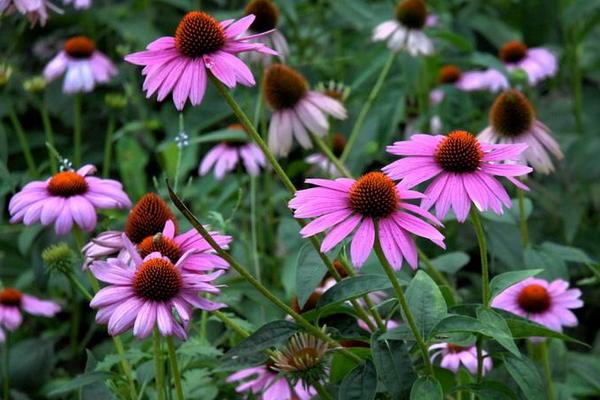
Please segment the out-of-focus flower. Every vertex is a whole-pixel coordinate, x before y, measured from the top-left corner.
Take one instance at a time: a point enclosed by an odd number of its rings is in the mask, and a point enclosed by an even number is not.
[[[174,104],[178,110],[182,110],[188,98],[193,106],[201,103],[206,90],[209,73],[229,88],[233,88],[239,83],[246,86],[253,86],[255,81],[251,71],[236,55],[242,52],[257,52],[274,55],[278,53],[261,43],[253,43],[249,41],[269,34],[269,31],[254,35],[243,36],[256,17],[251,14],[235,22],[231,19],[219,22],[207,13],[193,11],[186,14],[179,23],[174,37],[168,36],[159,38],[148,45],[147,50],[127,55],[124,60],[133,64],[145,66],[141,73],[146,76],[143,87],[148,98],[158,91],[157,101],[163,101],[172,91]]]
[[[455,65],[446,65],[439,70],[438,81],[441,85],[453,85],[458,89],[464,91],[484,91],[496,92],[509,88],[509,82],[503,74],[494,69],[489,69],[482,71],[463,71]],[[433,104],[438,104],[444,99],[444,91],[440,88],[436,88],[430,94],[430,99]]]
[[[303,148],[312,148],[312,143],[308,131],[322,137],[326,135],[329,129],[329,123],[327,119],[327,114],[339,119],[345,119],[347,115],[344,106],[339,102],[322,93],[310,90],[307,80],[297,71],[282,64],[273,64],[266,70],[263,87],[266,101],[273,111],[269,127],[268,141],[270,149],[277,155],[284,156],[288,154],[292,146],[292,138],[295,137]]]
[[[295,218],[316,218],[299,231],[303,237],[309,237],[329,229],[321,245],[321,251],[328,252],[344,239],[354,232],[350,251],[352,262],[355,267],[362,266],[373,249],[376,230],[385,256],[394,269],[400,269],[404,257],[413,269],[417,267],[417,248],[411,234],[427,238],[441,247],[445,247],[443,242],[444,236],[435,228],[411,213],[427,218],[435,224],[442,225],[435,217],[425,210],[406,201],[424,197],[421,193],[407,189],[400,184],[396,185],[389,177],[380,172],[370,172],[357,179],[338,178],[334,180],[318,179],[307,179],[306,182],[316,187],[297,191],[294,197],[289,203],[289,207],[295,210],[294,214]]]
[[[87,9],[91,7],[91,0],[62,0],[65,5],[73,4],[74,8],[79,10],[83,9]]]
[[[522,69],[527,73],[530,85],[534,85],[546,78],[556,75],[558,68],[558,64],[556,56],[548,50],[542,47],[532,48],[528,48],[524,43],[515,40],[507,43],[500,49],[499,56],[510,72],[516,69]]]
[[[108,333],[113,336],[118,335],[133,327],[133,334],[138,338],[144,338],[150,335],[156,325],[161,335],[168,336],[174,335],[183,340],[187,339],[187,328],[194,308],[210,311],[225,307],[225,304],[213,302],[198,295],[206,293],[219,294],[219,290],[212,282],[223,274],[223,270],[208,274],[189,273],[183,270],[182,266],[190,256],[194,256],[195,250],[188,251],[181,256],[176,263],[172,263],[169,258],[158,252],[153,252],[142,259],[136,247],[124,234],[122,238],[131,261],[126,264],[121,258],[110,258],[106,261],[94,261],[89,268],[97,279],[108,284],[95,295],[90,304],[91,307],[97,309],[96,322],[102,324],[108,324]]]
[[[0,64],[0,88],[6,85],[10,79],[12,75],[13,69],[11,66],[5,63],[1,63],[3,64]]]
[[[52,317],[60,311],[60,306],[52,301],[41,300],[33,296],[24,293],[14,288],[5,288],[0,291],[0,326],[10,331],[16,330],[22,323],[22,310],[32,315],[48,317]]]
[[[423,31],[427,21],[427,8],[424,0],[401,0],[396,7],[396,18],[379,24],[374,30],[372,38],[373,41],[387,41],[387,45],[389,49],[395,52],[405,50],[413,56],[424,55],[430,55],[433,51],[433,43]]]
[[[351,92],[351,88],[343,83],[330,80],[328,83],[319,82],[315,88],[318,91],[344,104],[348,98]]]
[[[524,175],[532,171],[529,166],[502,164],[503,161],[517,160],[522,152],[527,148],[527,144],[508,144],[498,145],[483,143],[466,131],[453,131],[448,136],[419,134],[412,136],[410,140],[397,142],[387,148],[388,153],[405,157],[382,168],[393,180],[402,180],[400,184],[405,187],[411,187],[430,179],[434,179],[425,191],[421,206],[425,209],[429,209],[435,204],[437,217],[443,219],[451,207],[459,222],[464,222],[468,215],[472,203],[481,211],[490,209],[497,214],[503,214],[503,205],[509,208],[513,205],[507,192],[494,176],[504,176],[517,187],[528,189],[514,177]]]
[[[66,243],[58,243],[60,244],[52,245],[43,250],[42,257],[44,264],[50,272],[57,272],[67,274],[72,271],[73,262],[75,261],[75,254]]]
[[[128,101],[127,96],[121,93],[107,93],[104,98],[106,106],[114,110],[120,110],[124,109],[127,105]]]
[[[448,369],[456,373],[458,372],[461,364],[473,375],[477,374],[478,361],[477,358],[477,350],[475,346],[469,346],[465,347],[450,343],[438,343],[430,346],[429,350],[434,352],[430,358],[433,363],[438,356],[443,357],[440,364],[442,368]],[[492,368],[492,360],[488,355],[486,351],[482,349],[483,361],[483,373],[489,372]]]
[[[65,234],[71,231],[74,223],[85,231],[91,231],[95,228],[97,221],[96,209],[126,208],[130,207],[131,203],[120,182],[109,179],[102,179],[90,176],[94,174],[97,169],[92,165],[86,165],[76,171],[61,171],[45,181],[34,181],[29,183],[18,193],[11,198],[9,205],[10,218],[11,223],[23,222],[26,226],[39,222],[45,225],[53,224],[57,234]]]
[[[256,20],[249,26],[249,31],[254,34],[261,34],[264,32],[270,32],[266,35],[258,37],[252,41],[264,44],[266,46],[272,48],[278,53],[278,56],[283,62],[289,53],[289,47],[286,38],[280,31],[276,29],[279,17],[279,10],[273,0],[252,0],[247,5],[245,9],[245,15],[254,15]],[[262,62],[266,65],[271,61],[271,55],[256,52],[247,53],[250,61],[255,63]]]
[[[30,22],[32,26],[39,22],[41,26],[45,25],[48,18],[48,10],[51,10],[62,15],[62,10],[49,1],[45,0],[0,0],[0,15],[11,14],[17,11],[25,16]]]
[[[319,153],[315,153],[308,156],[305,160],[308,164],[314,165],[318,167],[329,175],[332,176],[339,176],[340,174],[336,166],[323,154]],[[335,157],[339,158],[343,152],[346,144],[346,140],[344,136],[338,133],[333,135],[331,146],[331,150]]]
[[[562,332],[562,326],[571,327],[576,326],[578,322],[576,317],[571,310],[583,307],[580,289],[569,289],[569,282],[559,279],[550,282],[540,279],[530,277],[508,288],[496,296],[492,301],[492,307],[499,308],[529,319],[555,331]]]
[[[310,334],[304,332],[300,332],[291,337],[288,344],[280,350],[275,350],[271,356],[273,363],[273,369],[280,371],[291,377],[292,382],[301,382],[306,386],[310,386],[322,380],[325,376],[327,371],[326,360],[326,356],[329,349],[328,343]]]
[[[63,50],[50,61],[46,66],[43,73],[47,81],[52,81],[56,79],[66,71],[65,78],[63,84],[63,92],[68,93],[90,92],[95,88],[96,84],[102,83],[106,83],[118,72],[112,61],[96,48],[94,41],[87,37],[83,36],[76,36],[66,40]]]
[[[558,159],[563,159],[563,154],[559,145],[552,136],[548,127],[535,118],[535,112],[532,105],[522,93],[514,89],[502,93],[497,97],[489,113],[489,121],[490,125],[481,132],[478,137],[480,141],[491,143],[525,143],[528,147],[521,155],[519,160],[532,166],[535,171],[546,175],[555,170],[549,154],[550,152]]]
[[[226,381],[231,383],[234,382],[242,382],[235,388],[236,392],[241,393],[248,392],[255,395],[259,395],[261,400],[310,400],[317,392],[312,388],[305,389],[302,382],[298,382],[294,385],[291,385],[288,380],[277,371],[272,369],[270,365],[246,368],[235,373],[229,376]]]
[[[44,91],[47,85],[47,83],[44,77],[42,76],[36,76],[31,78],[24,81],[23,84],[23,89],[28,92],[33,93],[39,93]]]

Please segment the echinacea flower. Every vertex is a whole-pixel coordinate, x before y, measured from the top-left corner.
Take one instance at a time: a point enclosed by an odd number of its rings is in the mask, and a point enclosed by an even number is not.
[[[301,381],[292,386],[287,379],[277,371],[272,369],[272,366],[261,366],[246,368],[230,375],[226,380],[228,383],[242,381],[235,389],[237,393],[249,392],[255,395],[260,395],[259,399],[266,400],[309,400],[316,394],[315,390],[311,388],[305,389]]]
[[[387,45],[390,50],[394,52],[405,50],[413,56],[424,55],[430,55],[433,51],[433,43],[423,31],[427,21],[427,8],[424,0],[402,0],[397,4],[395,12],[395,19],[386,21],[378,25],[374,30],[372,38],[373,41],[387,41]]]
[[[74,8],[78,10],[87,9],[91,7],[91,1],[93,0],[62,0],[65,5],[73,4]]]
[[[93,165],[86,165],[75,171],[65,171],[59,172],[45,181],[34,181],[29,183],[18,193],[11,198],[9,205],[9,211],[11,215],[10,223],[23,222],[26,226],[38,222],[44,225],[53,224],[57,234],[65,234],[71,231],[74,223],[85,231],[91,231],[95,228],[97,221],[96,209],[129,208],[131,203],[120,182],[109,179],[102,179],[91,176],[97,171]]]
[[[338,176],[341,174],[337,168],[330,160],[327,156],[321,153],[316,153],[310,155],[305,158],[305,160],[308,164],[315,165],[324,172],[331,176]],[[344,136],[340,134],[334,134],[331,141],[331,150],[334,156],[338,158],[342,155],[344,149],[346,144],[346,140]]]
[[[445,65],[440,70],[438,76],[438,82],[442,85],[452,85],[462,91],[483,91],[496,92],[509,88],[509,83],[506,77],[501,73],[494,69],[489,69],[482,71],[463,71],[455,65]],[[444,99],[444,91],[440,88],[436,88],[429,94],[433,104],[438,104]]]
[[[475,346],[469,346],[465,347],[450,343],[438,343],[430,346],[429,350],[434,352],[431,357],[431,361],[434,362],[437,357],[441,355],[442,359],[440,365],[443,368],[450,370],[455,373],[459,371],[461,363],[473,376],[477,374],[478,361],[477,356],[477,350]],[[486,351],[482,349],[483,361],[483,368],[482,370],[484,374],[492,369],[492,359],[488,355]]]
[[[524,43],[515,40],[505,43],[500,50],[499,56],[506,66],[507,70],[512,71],[516,69],[521,69],[525,71],[528,77],[529,84],[534,85],[546,78],[556,75],[558,68],[558,64],[556,56],[548,50],[542,47],[532,48],[528,48]]]
[[[514,164],[502,164],[503,161],[516,161],[522,152],[527,148],[527,144],[489,144],[481,142],[466,131],[453,131],[448,136],[419,134],[411,136],[410,140],[397,142],[387,148],[388,153],[404,157],[382,168],[393,180],[402,180],[401,185],[409,188],[431,179],[432,183],[425,190],[421,205],[425,209],[429,209],[435,204],[437,217],[443,219],[451,207],[459,222],[464,222],[468,215],[472,202],[481,212],[490,209],[497,214],[503,214],[503,205],[510,208],[512,204],[510,196],[494,176],[504,176],[516,186],[523,189],[528,188],[513,177],[525,175],[533,170],[529,166]]]
[[[274,350],[271,356],[273,364],[273,369],[284,373],[291,378],[291,382],[301,382],[306,386],[310,386],[322,380],[327,373],[326,358],[327,354],[330,348],[327,342],[312,335],[305,332],[299,332],[292,336],[286,346],[281,349]]]
[[[110,258],[106,261],[95,261],[90,266],[91,271],[97,279],[108,284],[98,292],[90,302],[91,307],[97,309],[96,322],[102,324],[108,324],[108,333],[112,336],[118,335],[133,327],[133,335],[140,339],[149,336],[156,325],[162,336],[174,335],[183,340],[187,339],[187,328],[194,308],[210,311],[225,307],[225,304],[214,302],[199,296],[204,293],[219,294],[219,289],[212,282],[223,274],[223,270],[208,274],[189,273],[181,268],[188,258],[194,255],[195,250],[190,250],[185,253],[174,263],[167,257],[158,252],[153,252],[142,259],[136,247],[124,234],[123,239],[132,262],[125,263],[121,258]]]
[[[277,155],[284,156],[288,154],[292,146],[292,139],[294,136],[304,149],[312,148],[309,132],[321,137],[326,135],[329,129],[328,114],[338,119],[345,119],[347,115],[344,106],[338,101],[333,99],[322,93],[310,90],[307,80],[297,71],[287,66],[280,64],[273,64],[265,70],[263,87],[265,99],[273,111],[269,126],[268,137],[269,148]]]
[[[233,171],[241,162],[250,176],[259,176],[261,168],[265,168],[266,160],[260,148],[255,144],[250,142],[236,141],[227,141],[219,144],[207,152],[200,165],[199,170],[199,175],[206,175],[214,166],[214,175],[217,180],[222,180],[226,174]]]
[[[10,14],[16,11],[26,16],[33,27],[38,21],[42,27],[46,24],[48,17],[48,9],[61,14],[62,10],[47,0],[0,0],[0,16],[6,14]]]
[[[275,51],[260,43],[253,43],[249,41],[269,34],[269,31],[249,36],[242,36],[256,18],[252,15],[246,16],[237,21],[230,19],[219,22],[211,16],[203,12],[193,11],[186,14],[179,23],[174,36],[161,37],[148,45],[147,50],[127,55],[124,59],[130,63],[144,66],[142,73],[145,77],[143,88],[148,98],[158,91],[157,101],[163,101],[172,91],[174,104],[178,110],[182,110],[187,100],[194,106],[200,104],[205,94],[209,73],[229,88],[235,87],[237,83],[247,86],[253,86],[255,81],[251,71],[236,55],[242,52],[255,52],[276,55]]]
[[[58,53],[46,66],[43,72],[44,76],[47,81],[53,81],[66,71],[65,78],[63,84],[63,92],[68,93],[91,92],[97,84],[106,83],[117,73],[117,69],[110,59],[96,48],[94,41],[87,37],[83,36],[76,36],[69,39],[65,42],[63,50]]]
[[[572,327],[578,324],[577,318],[571,310],[582,307],[581,292],[578,288],[569,289],[569,283],[561,279],[557,279],[551,282],[541,279],[530,277],[508,288],[496,296],[492,301],[492,307],[498,308],[529,319],[555,331],[562,332],[562,327]]]
[[[411,233],[428,239],[441,247],[445,247],[443,242],[444,236],[433,227],[413,214],[426,218],[435,224],[441,224],[435,217],[425,210],[407,202],[406,200],[422,198],[422,194],[405,188],[401,185],[397,185],[387,176],[380,172],[370,172],[357,179],[339,178],[334,180],[318,179],[307,179],[306,182],[316,187],[297,191],[294,197],[289,203],[289,207],[293,209],[295,218],[317,218],[305,226],[300,232],[303,237],[309,237],[330,229],[322,242],[321,251],[328,252],[344,239],[354,232],[350,252],[353,265],[359,268],[363,265],[373,248],[376,235],[376,230],[385,256],[394,269],[400,269],[404,257],[413,269],[417,268],[417,248]]]
[[[60,306],[52,301],[42,300],[13,288],[5,288],[0,290],[0,327],[3,327],[10,331],[16,330],[23,322],[22,311],[37,316],[52,317],[60,311]]]
[[[489,113],[489,126],[478,135],[479,140],[490,143],[525,143],[529,147],[521,154],[520,161],[531,165],[536,172],[547,174],[553,171],[554,167],[549,154],[550,153],[560,160],[564,157],[559,145],[552,136],[549,128],[535,117],[535,110],[526,97],[517,90],[513,89],[502,93],[497,97]]]
[[[280,31],[276,29],[279,17],[279,10],[273,0],[251,0],[245,7],[245,15],[254,15],[255,19],[248,29],[253,34],[260,34],[264,32],[269,32],[269,34],[263,36],[259,36],[253,40],[275,50],[278,56],[281,60],[285,60],[289,52],[289,47],[286,38]],[[264,54],[253,52],[248,54],[250,60],[255,63],[262,62],[266,65],[270,62],[272,56],[268,54]]]

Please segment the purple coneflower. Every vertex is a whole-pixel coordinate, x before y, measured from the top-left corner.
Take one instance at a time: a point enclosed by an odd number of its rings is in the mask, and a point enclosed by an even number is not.
[[[52,317],[60,311],[60,306],[52,301],[42,300],[30,295],[25,294],[18,290],[13,288],[5,288],[0,290],[0,328],[3,327],[10,331],[16,330],[22,323],[22,310],[32,315],[48,317]],[[5,334],[0,330],[1,337]]]
[[[340,172],[327,156],[321,153],[317,153],[307,156],[305,159],[306,162],[317,167],[324,172],[331,176],[339,176]],[[340,134],[334,134],[331,141],[331,151],[335,157],[339,158],[343,152],[346,144],[346,140],[344,136]]]
[[[534,85],[546,78],[556,75],[558,68],[558,64],[556,56],[548,50],[540,47],[536,48],[529,48],[523,43],[517,40],[508,42],[500,49],[499,56],[501,60],[505,63],[507,69],[510,71],[517,69],[521,69],[526,72],[530,85]]]
[[[243,381],[236,388],[237,393],[249,392],[255,395],[260,395],[262,400],[310,400],[316,393],[313,388],[305,389],[301,381],[292,386],[287,379],[276,370],[272,369],[271,365],[262,366],[252,367],[241,370],[231,375],[227,378],[227,382],[234,382]]]
[[[509,82],[503,74],[494,69],[489,69],[482,71],[463,71],[455,65],[445,65],[440,70],[438,76],[438,82],[442,85],[452,85],[462,91],[483,91],[496,92],[509,88]],[[436,88],[430,94],[430,98],[433,104],[438,104],[444,99],[444,91],[440,88]]]
[[[400,186],[411,187],[430,179],[434,179],[425,191],[421,207],[428,209],[435,204],[437,217],[443,219],[451,207],[459,222],[464,222],[468,215],[472,203],[481,211],[490,209],[499,214],[503,213],[503,205],[509,208],[513,205],[506,191],[494,176],[504,176],[517,187],[527,189],[527,187],[513,177],[530,173],[532,168],[522,165],[500,163],[509,160],[517,160],[521,153],[527,148],[527,144],[511,144],[497,145],[482,143],[466,131],[453,131],[448,136],[419,134],[412,136],[410,140],[397,142],[386,148],[389,153],[406,157],[386,165],[383,169],[392,179],[401,180]]]
[[[53,81],[66,71],[65,78],[63,84],[63,92],[70,93],[89,92],[93,90],[96,84],[108,82],[117,72],[115,65],[104,54],[97,50],[94,41],[87,37],[83,36],[76,36],[69,39],[65,42],[64,49],[47,64],[43,72],[44,77],[48,81]]]
[[[11,198],[9,205],[9,211],[11,215],[10,223],[23,222],[26,226],[40,221],[44,225],[54,224],[56,234],[65,234],[71,231],[74,223],[85,231],[91,231],[95,228],[97,221],[97,209],[125,208],[130,207],[131,203],[120,182],[109,179],[102,179],[90,176],[97,170],[93,165],[86,165],[76,171],[61,171],[45,181],[36,181],[28,183],[22,190]]]
[[[0,16],[6,14],[10,14],[16,11],[26,16],[26,17],[30,22],[33,27],[38,21],[42,27],[46,24],[48,17],[48,9],[58,13],[62,13],[62,10],[47,0],[0,0]]]
[[[227,141],[219,144],[207,152],[202,161],[198,171],[201,176],[206,175],[214,166],[214,175],[217,180],[222,180],[226,174],[234,170],[241,162],[250,176],[259,176],[261,168],[265,168],[266,160],[260,148],[255,144],[250,142],[234,141]]]
[[[528,146],[519,159],[524,163],[531,165],[536,172],[547,174],[553,171],[554,167],[549,154],[550,152],[559,160],[563,158],[563,154],[558,144],[552,136],[548,127],[536,119],[533,107],[526,97],[517,90],[513,89],[502,93],[497,97],[489,113],[489,126],[478,135],[478,139],[484,142],[493,143],[524,143]]]
[[[161,37],[148,45],[147,50],[131,54],[125,57],[126,61],[136,65],[145,66],[141,73],[146,76],[143,86],[148,98],[158,91],[157,101],[163,101],[172,91],[174,104],[178,110],[182,110],[188,98],[193,106],[200,104],[206,91],[208,72],[229,88],[235,87],[237,83],[247,86],[253,86],[255,81],[251,71],[237,56],[238,53],[252,51],[274,55],[278,54],[261,43],[251,43],[250,40],[271,33],[267,31],[256,35],[243,36],[255,19],[253,15],[246,16],[237,21],[230,19],[219,22],[211,16],[203,12],[194,11],[186,14],[179,23],[174,36]]]
[[[254,15],[256,20],[249,26],[249,31],[254,34],[260,34],[264,32],[270,32],[268,35],[260,36],[253,40],[275,50],[281,60],[285,60],[289,52],[289,47],[286,38],[280,31],[276,29],[279,17],[279,10],[273,0],[252,0],[247,5],[245,9],[245,15]],[[272,55],[253,52],[248,54],[249,59],[255,63],[262,62],[266,65],[271,61]]]
[[[432,363],[440,354],[442,358],[440,365],[441,367],[452,371],[456,373],[458,372],[461,364],[473,375],[477,374],[478,361],[477,358],[477,350],[475,346],[468,346],[464,347],[451,343],[438,343],[430,346],[429,350],[434,352],[431,357]],[[483,361],[483,373],[490,371],[492,367],[492,360],[488,355],[486,351],[482,349]]]

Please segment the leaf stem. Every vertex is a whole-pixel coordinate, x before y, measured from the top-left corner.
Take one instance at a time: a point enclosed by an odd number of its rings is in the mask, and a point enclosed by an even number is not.
[[[539,349],[540,357],[540,361],[542,362],[544,374],[544,377],[546,381],[546,386],[547,390],[548,400],[556,400],[556,393],[552,376],[552,371],[549,354],[549,349],[547,343],[548,339],[536,344]]]
[[[181,382],[181,378],[179,369],[177,359],[174,342],[172,336],[166,337],[171,373],[174,379],[176,392],[177,400],[184,400],[184,396]]]
[[[489,289],[489,266],[487,252],[487,243],[482,225],[477,210],[473,209],[471,212],[471,220],[476,234],[480,252],[480,256],[482,279],[482,303],[484,308],[489,308]]]

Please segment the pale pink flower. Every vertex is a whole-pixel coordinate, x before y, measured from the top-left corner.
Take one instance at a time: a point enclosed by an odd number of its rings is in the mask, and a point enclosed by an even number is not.
[[[227,87],[233,88],[239,83],[246,86],[256,85],[251,70],[237,57],[238,53],[250,51],[276,55],[275,51],[260,43],[251,43],[250,40],[269,34],[269,32],[248,36],[242,36],[256,18],[251,14],[236,21],[230,19],[219,22],[207,13],[193,11],[186,14],[179,23],[174,37],[168,36],[159,38],[148,45],[147,50],[131,54],[125,57],[126,62],[144,66],[142,73],[145,77],[143,88],[148,98],[157,92],[157,100],[162,102],[172,91],[174,104],[178,110],[182,110],[188,98],[193,106],[200,104],[204,96],[210,73]]]
[[[438,343],[430,346],[429,350],[434,352],[431,357],[431,361],[434,362],[437,357],[441,355],[442,359],[440,365],[441,367],[452,371],[456,373],[458,372],[461,364],[473,375],[477,374],[478,361],[477,358],[477,350],[475,346],[469,346],[465,347],[450,343]],[[489,372],[492,368],[492,359],[485,350],[482,350],[483,360],[483,373]]]
[[[45,0],[0,0],[0,16],[7,14],[11,14],[17,11],[25,16],[30,22],[33,27],[38,21],[42,27],[46,24],[48,17],[48,10],[51,10],[62,15],[62,10],[49,1]]]
[[[506,77],[501,73],[494,69],[489,69],[482,71],[463,71],[455,65],[446,65],[440,69],[438,76],[438,82],[442,85],[452,85],[462,91],[470,92],[471,91],[482,91],[497,92],[501,90],[508,89],[510,85]],[[430,92],[430,99],[433,105],[438,104],[443,100],[445,94],[442,88],[436,88]]]
[[[241,393],[248,392],[260,396],[259,398],[263,400],[308,400],[312,399],[316,392],[313,388],[304,388],[303,384],[300,380],[293,387],[284,376],[277,371],[273,370],[266,366],[258,366],[244,369],[237,372],[229,376],[226,380],[228,382],[241,382],[236,388],[236,392]]]
[[[534,85],[546,78],[556,75],[558,68],[558,62],[556,57],[553,53],[546,49],[541,47],[533,48],[528,48],[524,43],[515,40],[504,44],[499,53],[499,57],[505,64],[507,70],[512,71],[516,69],[521,69],[525,71],[528,77],[529,84]]]
[[[5,288],[0,290],[0,327],[3,327],[9,331],[14,331],[23,323],[22,310],[32,315],[48,317],[52,317],[60,311],[60,306],[52,301],[42,300],[30,295],[25,294],[18,290],[13,288]],[[0,328],[0,337],[0,341],[3,341],[4,333]]]
[[[120,182],[109,179],[102,179],[90,176],[95,173],[96,169],[93,165],[86,165],[76,171],[61,171],[45,181],[34,181],[29,183],[18,193],[12,197],[9,204],[10,222],[14,223],[23,222],[26,226],[39,222],[43,225],[53,224],[57,234],[65,234],[71,231],[74,223],[85,231],[91,231],[95,228],[97,221],[96,209],[129,208],[131,203]]]
[[[266,160],[262,151],[256,144],[249,142],[231,141],[227,141],[219,144],[207,152],[201,163],[198,171],[201,176],[206,175],[214,166],[214,175],[217,180],[222,180],[226,174],[234,170],[241,162],[250,176],[259,176],[261,168],[265,168]]]
[[[278,30],[276,30],[279,17],[279,9],[273,0],[251,0],[247,5],[245,9],[245,15],[254,15],[256,18],[248,30],[254,34],[260,34],[264,32],[271,32],[263,36],[258,36],[253,42],[263,43],[266,47],[273,48],[279,57],[283,62],[289,53],[289,47],[285,36]],[[255,52],[245,54],[252,63],[262,63],[267,66],[272,61],[272,55]]]
[[[65,5],[73,4],[74,8],[79,10],[86,9],[90,8],[92,0],[62,0]]]
[[[511,144],[497,145],[482,143],[466,131],[453,131],[448,136],[419,134],[412,136],[410,140],[397,142],[387,148],[388,153],[405,157],[383,167],[383,171],[395,180],[402,180],[400,185],[409,188],[431,179],[434,179],[425,191],[421,206],[425,209],[429,209],[435,204],[437,217],[443,219],[451,207],[459,222],[464,222],[468,215],[472,202],[481,212],[490,209],[497,214],[503,214],[503,205],[509,208],[513,205],[506,191],[494,176],[503,176],[519,188],[527,189],[527,187],[513,177],[530,173],[532,168],[522,165],[512,165],[500,163],[509,160],[517,160],[520,154],[528,147],[524,144]]]
[[[404,257],[413,269],[417,269],[417,248],[411,234],[427,238],[441,247],[445,247],[443,242],[444,236],[431,225],[412,214],[413,213],[429,220],[435,224],[442,225],[435,217],[425,210],[405,201],[424,197],[421,193],[415,192],[395,184],[389,177],[380,172],[371,172],[357,179],[339,178],[334,180],[318,179],[307,179],[306,182],[316,187],[297,191],[289,204],[296,218],[316,218],[299,231],[304,238],[329,230],[321,244],[321,251],[328,252],[343,240],[354,233],[350,251],[352,262],[356,267],[362,266],[372,251],[377,233],[386,258],[394,269],[400,269]]]
[[[111,78],[117,74],[117,70],[115,66],[109,58],[101,52],[96,49],[95,44],[92,40],[84,36],[77,36],[71,38],[65,42],[64,49],[47,64],[43,72],[44,77],[48,81],[52,81],[56,79],[66,71],[65,78],[63,84],[63,92],[68,93],[91,92],[97,84],[109,82]]]

